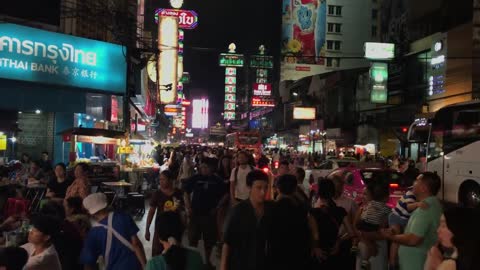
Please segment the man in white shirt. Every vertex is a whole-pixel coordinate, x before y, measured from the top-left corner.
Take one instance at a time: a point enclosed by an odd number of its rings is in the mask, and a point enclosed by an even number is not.
[[[28,236],[28,243],[20,246],[27,251],[29,257],[27,263],[24,268],[26,270],[61,270],[61,266],[57,252],[52,242],[52,238],[60,231],[59,223],[54,219],[48,216],[39,216],[33,219],[33,227]]]
[[[246,152],[240,151],[237,155],[237,163],[238,163],[237,167],[233,169],[230,178],[230,196],[232,204],[234,204],[237,202],[247,200],[249,197],[249,190],[246,183],[246,179],[249,172],[254,170],[254,167],[248,164],[249,157]]]

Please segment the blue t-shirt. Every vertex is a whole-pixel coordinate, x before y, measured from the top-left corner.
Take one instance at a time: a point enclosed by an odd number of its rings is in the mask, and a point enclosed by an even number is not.
[[[80,260],[82,264],[91,265],[95,265],[99,256],[105,256],[107,237],[107,232],[106,228],[100,227],[93,227],[89,232],[85,240],[84,246],[81,255]],[[109,265],[107,266],[107,270],[133,270],[142,269],[139,261],[134,253],[114,236],[113,235],[109,259]],[[128,241],[131,241],[131,237],[136,235],[139,230],[131,217],[123,213],[115,212],[113,216],[112,227]],[[100,221],[101,224],[107,225],[108,221],[108,217]]]

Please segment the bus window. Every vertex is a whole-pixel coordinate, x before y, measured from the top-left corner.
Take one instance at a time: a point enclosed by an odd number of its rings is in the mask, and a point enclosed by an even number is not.
[[[444,149],[445,153],[448,153],[467,145],[476,141],[480,140],[480,109],[470,109],[468,110],[457,111],[452,113],[451,124],[449,128],[448,132],[445,132],[445,145]]]

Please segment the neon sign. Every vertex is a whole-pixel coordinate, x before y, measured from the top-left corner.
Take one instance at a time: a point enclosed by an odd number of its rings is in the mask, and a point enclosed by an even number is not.
[[[43,83],[93,89],[116,93],[124,93],[126,88],[126,59],[124,55],[126,50],[123,46],[61,34],[3,22],[0,26],[0,78]]]

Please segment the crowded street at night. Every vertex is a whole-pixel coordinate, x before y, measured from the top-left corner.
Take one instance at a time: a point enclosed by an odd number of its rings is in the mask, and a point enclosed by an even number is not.
[[[145,0],[18,0],[0,5],[0,270],[480,270],[480,224],[480,16],[480,0],[245,0],[241,1]]]

